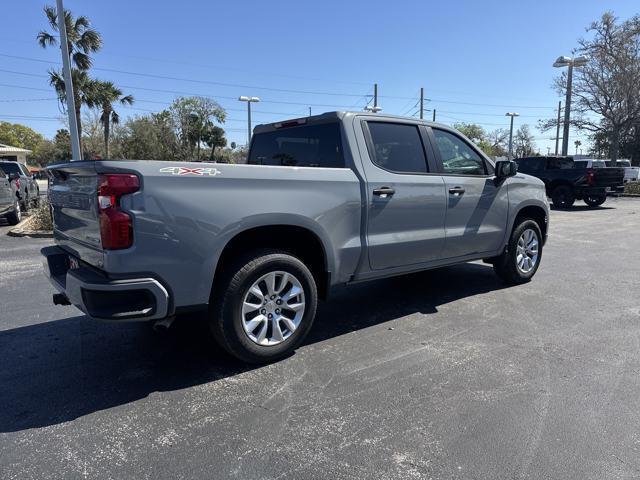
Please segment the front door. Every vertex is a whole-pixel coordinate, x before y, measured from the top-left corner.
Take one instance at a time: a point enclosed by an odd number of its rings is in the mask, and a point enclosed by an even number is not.
[[[464,138],[448,130],[432,128],[432,138],[443,177],[447,198],[447,209],[445,227],[446,238],[443,258],[452,258],[475,254],[494,252],[500,249],[504,241],[508,214],[508,204],[507,185],[503,182],[496,182],[493,172],[493,166],[472,146]]]
[[[369,119],[355,126],[361,128],[366,147],[361,150],[367,190],[366,195],[368,212],[367,231],[369,262],[372,271],[428,262],[440,258],[444,245],[444,225],[446,206],[445,187],[441,175],[434,173],[435,161],[429,162],[427,152],[431,152],[426,139],[426,129],[410,121],[382,121]]]

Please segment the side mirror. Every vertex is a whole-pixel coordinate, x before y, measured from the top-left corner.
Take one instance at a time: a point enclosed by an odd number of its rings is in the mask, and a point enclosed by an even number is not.
[[[516,175],[518,169],[518,165],[515,161],[509,160],[502,160],[496,162],[495,167],[495,174],[498,179],[504,179]]]

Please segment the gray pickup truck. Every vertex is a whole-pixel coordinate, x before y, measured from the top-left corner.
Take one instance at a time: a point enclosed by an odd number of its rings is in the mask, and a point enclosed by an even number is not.
[[[55,245],[43,249],[45,272],[58,291],[53,303],[74,304],[90,317],[103,320],[153,320],[167,323],[183,312],[205,311],[215,340],[228,352],[246,362],[268,362],[286,355],[299,346],[313,324],[318,298],[327,299],[332,287],[476,260],[492,263],[498,276],[512,284],[528,282],[538,269],[548,229],[548,205],[542,181],[517,172],[515,161],[493,162],[460,133],[445,126],[402,117],[362,113],[335,112],[255,127],[247,164],[185,163],[154,161],[108,161],[74,162],[50,167],[49,197],[53,207]]]

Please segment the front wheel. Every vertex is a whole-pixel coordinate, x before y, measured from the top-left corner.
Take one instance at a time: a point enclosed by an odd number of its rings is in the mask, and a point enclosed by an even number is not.
[[[287,356],[302,342],[310,329],[315,316],[317,304],[317,288],[313,275],[302,261],[288,253],[271,250],[264,250],[247,255],[225,270],[222,280],[215,283],[210,314],[210,328],[217,342],[229,353],[239,359],[249,363],[267,363]]]
[[[599,195],[593,195],[585,196],[584,198],[584,202],[590,207],[597,207],[605,203],[606,199],[606,194],[603,194]]]
[[[508,284],[521,284],[530,281],[536,272],[539,266],[542,254],[542,234],[539,226],[534,220],[528,219],[524,219],[514,227],[506,249],[494,262],[494,269],[497,275]]]

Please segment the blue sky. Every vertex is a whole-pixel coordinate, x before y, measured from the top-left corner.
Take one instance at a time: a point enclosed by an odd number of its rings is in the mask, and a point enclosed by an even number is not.
[[[332,110],[361,110],[372,94],[374,81],[379,85],[380,104],[387,113],[414,114],[420,87],[425,87],[426,109],[436,108],[438,120],[447,123],[459,121],[479,123],[488,130],[509,126],[505,111],[519,111],[516,125],[526,123],[535,128],[538,119],[553,116],[559,98],[550,85],[557,71],[550,66],[557,56],[570,53],[587,26],[607,9],[624,19],[640,11],[637,1],[483,1],[432,2],[420,1],[290,1],[232,2],[197,0],[143,2],[114,0],[106,2],[65,1],[65,8],[89,17],[103,36],[104,48],[94,56],[95,77],[113,81],[137,100],[132,108],[120,107],[121,117],[161,110],[180,93],[212,96],[229,111],[225,127],[229,141],[246,142],[246,107],[235,99],[240,95],[260,96],[262,102],[254,106],[254,124],[306,115],[310,105],[314,114]],[[42,9],[46,2],[34,0],[0,0],[4,26],[0,32],[0,120],[26,124],[50,137],[63,125],[53,117],[62,117],[46,77],[46,70],[60,62],[59,49],[41,49],[35,42],[36,33],[47,26]],[[554,142],[533,127],[540,152],[545,153]],[[571,142],[580,136],[586,144],[585,134],[572,134]]]

